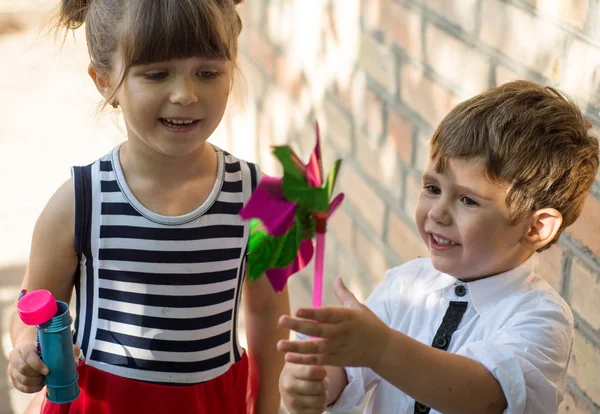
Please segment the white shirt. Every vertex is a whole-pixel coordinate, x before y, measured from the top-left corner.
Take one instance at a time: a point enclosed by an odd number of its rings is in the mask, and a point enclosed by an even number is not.
[[[367,299],[366,305],[389,326],[425,344],[430,345],[451,301],[468,301],[467,308],[457,329],[452,336],[448,351],[476,360],[489,370],[500,384],[508,402],[505,414],[555,414],[561,401],[565,375],[573,341],[573,315],[566,302],[533,270],[536,259],[535,255],[516,269],[488,278],[466,283],[434,269],[429,259],[418,259],[387,271],[384,280]],[[346,411],[361,403],[369,389],[375,387],[364,413],[413,413],[415,401],[367,368],[345,368],[349,383],[333,406],[328,407],[328,411]],[[463,285],[467,292],[461,298],[455,293],[456,285]],[[410,358],[410,355],[399,355],[398,358]],[[430,413],[439,413],[432,409]]]

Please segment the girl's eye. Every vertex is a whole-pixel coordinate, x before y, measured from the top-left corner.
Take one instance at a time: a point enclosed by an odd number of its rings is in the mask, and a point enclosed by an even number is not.
[[[149,72],[151,73],[147,73],[144,75],[147,79],[152,80],[160,80],[165,78],[169,75],[168,74],[167,72]]]
[[[469,197],[465,196],[461,197],[461,202],[466,206],[470,207],[479,206],[479,205],[476,201]]]
[[[430,194],[434,195],[438,195],[441,193],[441,189],[438,187],[434,185],[425,185],[423,188]]]
[[[208,79],[212,79],[218,77],[218,72],[210,71],[200,71],[199,74],[201,78]]]

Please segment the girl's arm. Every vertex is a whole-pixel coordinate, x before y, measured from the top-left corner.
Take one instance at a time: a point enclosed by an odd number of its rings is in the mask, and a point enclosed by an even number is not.
[[[73,182],[71,178],[61,186],[51,198],[38,219],[34,229],[29,260],[25,276],[21,288],[29,291],[39,289],[50,290],[56,299],[69,303],[73,289],[74,275],[78,261],[74,240],[74,199]],[[11,353],[9,363],[9,373],[16,387],[24,392],[34,392],[40,387],[35,380],[27,380],[23,377],[34,377],[43,370],[43,365],[37,356],[35,344],[36,338],[36,327],[25,325],[20,319],[16,310],[16,299],[10,325],[10,335],[14,349]]]
[[[334,404],[338,399],[348,384],[348,380],[346,372],[343,367],[331,366],[326,366],[327,373],[327,377],[329,381],[328,388],[328,394],[327,405],[329,406]]]
[[[36,223],[33,234],[29,260],[25,276],[21,288],[29,291],[39,289],[45,289],[51,291],[55,299],[69,303],[74,283],[74,276],[78,261],[78,256],[75,249],[74,234],[74,199],[73,180],[69,179],[53,195],[42,212]],[[16,311],[15,304],[11,326],[11,337],[14,346],[24,333],[28,338],[35,338],[35,327],[30,327],[22,323]]]
[[[249,351],[249,355],[256,361],[260,374],[260,381],[256,413],[262,414],[272,414],[278,412],[280,405],[280,396],[278,388],[279,377],[284,363],[283,354],[277,351],[276,345],[279,340],[289,338],[289,330],[278,325],[279,316],[290,313],[289,297],[287,287],[283,291],[275,293],[266,276],[262,275],[257,281],[246,281],[243,291],[243,303],[245,314],[246,333]]]

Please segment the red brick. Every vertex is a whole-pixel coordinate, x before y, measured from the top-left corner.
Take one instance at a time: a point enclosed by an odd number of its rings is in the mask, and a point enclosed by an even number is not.
[[[540,276],[546,280],[557,292],[561,293],[562,289],[562,282],[563,278],[562,265],[563,253],[559,244],[556,243],[548,249],[542,252],[539,256],[538,264],[536,269]]]
[[[371,292],[375,284],[374,282],[366,285],[362,282],[361,271],[358,265],[358,260],[348,259],[339,260],[339,267],[337,276],[342,277],[344,283],[352,293],[356,296],[359,301],[364,302]],[[328,303],[333,306],[338,306],[341,304],[334,294],[331,294]],[[353,249],[352,251],[345,251],[340,254],[344,258],[353,258],[357,256]],[[327,287],[331,290],[331,286]],[[327,293],[327,289],[325,289],[325,293]]]
[[[381,99],[371,88],[367,88],[365,96],[366,106],[362,109],[366,114],[366,120],[367,130],[369,131],[369,135],[378,138],[382,136],[383,132],[383,117],[384,105]]]
[[[405,262],[421,257],[429,257],[429,251],[422,240],[399,216],[392,212],[389,217],[388,232],[388,243]]]
[[[384,255],[382,254],[380,249],[365,236],[362,232],[357,232],[357,239],[356,254],[359,261],[365,268],[369,272],[369,276],[374,282],[379,283],[383,280],[385,273],[390,267]]]
[[[396,153],[393,149],[391,142],[387,141],[383,143],[383,148],[379,148],[376,141],[365,134],[359,129],[356,134],[356,147],[355,156],[364,171],[368,173],[370,177],[377,181],[386,188],[390,195],[394,198],[399,199],[401,194],[401,187],[399,183],[400,172],[398,168]]]
[[[420,114],[422,118],[432,126],[436,126],[440,121],[458,102],[457,96],[445,90],[432,80],[426,77],[421,70],[409,65],[404,65],[401,69],[401,99]]]
[[[573,350],[568,372],[570,376],[576,379],[578,385],[587,396],[597,404],[600,403],[600,350],[595,346],[580,332],[576,330],[575,333]]]
[[[274,48],[262,34],[252,28],[248,30],[249,45],[248,50],[250,55],[254,61],[262,67],[269,76],[274,76],[275,72],[275,65],[277,54]]]
[[[367,28],[371,31],[380,29],[382,26],[382,21],[384,17],[383,9],[384,5],[388,0],[364,0],[360,2],[361,14],[363,16],[363,20]]]
[[[291,99],[300,104],[303,102],[307,103],[310,99],[310,88],[302,72],[292,67],[288,62],[288,57],[277,54],[275,64],[275,76],[277,84],[288,94]]]
[[[566,230],[591,250],[596,256],[600,256],[600,202],[597,200],[590,194],[586,200],[581,214],[575,223]]]
[[[351,251],[354,246],[354,239],[355,225],[350,215],[342,208],[338,208],[334,214],[330,219],[329,226],[338,241],[346,250]]]
[[[350,153],[352,150],[352,121],[344,112],[341,107],[340,103],[331,99],[326,99],[323,105],[322,111],[324,116],[319,116],[319,118],[324,120],[319,122],[321,129],[321,136],[331,140],[345,153]]]
[[[589,0],[530,0],[530,2],[537,7],[544,13],[560,19],[580,29],[584,28],[589,8]]]
[[[588,44],[577,39],[571,44],[565,64],[564,76],[560,84],[561,89],[584,102],[589,102],[597,106],[600,105],[600,47]]]
[[[482,28],[481,37],[482,41],[497,49],[506,56],[518,61],[552,79],[556,74],[557,64],[559,64],[564,42],[567,35],[564,31],[544,20],[536,17],[527,12],[509,4],[495,0],[484,0],[481,7],[482,13]]]
[[[416,153],[415,166],[418,170],[423,171],[425,170],[429,162],[429,152],[430,142],[432,134],[428,131],[424,131],[420,130],[417,136],[416,145]]]
[[[359,66],[362,67],[371,78],[385,89],[391,93],[395,90],[395,76],[394,72],[395,62],[389,50],[384,46],[380,44],[371,36],[364,34],[360,38],[359,62]]]
[[[391,111],[388,115],[388,140],[394,143],[394,145],[403,162],[409,165],[411,164],[412,150],[413,146],[412,139],[414,128],[414,124],[402,116]]]
[[[440,75],[449,79],[457,86],[458,86],[463,94],[462,98],[469,98],[489,88],[490,61],[487,57],[470,46],[432,25],[428,25],[426,30],[427,60],[432,68]],[[448,2],[449,5],[453,2]]]
[[[340,191],[343,191],[350,202],[355,206],[362,217],[372,228],[376,235],[381,235],[382,231],[383,215],[385,211],[384,203],[370,186],[350,168],[344,168],[340,174]]]
[[[598,279],[598,275],[593,273],[591,269],[587,268],[584,264],[577,260],[573,260],[570,284],[570,298],[569,302],[573,310],[579,314],[587,323],[595,329],[600,329],[600,296],[600,286]]]
[[[383,0],[381,7],[381,29],[384,31],[386,40],[397,45],[407,53],[417,59],[420,59],[422,54],[422,37],[421,33],[422,21],[421,15],[407,8],[393,0]]]
[[[590,407],[585,404],[579,400],[576,396],[565,390],[564,399],[562,403],[560,404],[558,414],[593,414]]]
[[[475,29],[476,17],[477,10],[476,7],[477,0],[425,0],[426,5],[440,15],[452,23],[457,25],[466,32],[473,33]]]
[[[496,86],[499,86],[505,83],[516,80],[522,79],[525,77],[518,74],[512,70],[504,66],[499,65],[496,69]]]
[[[405,182],[405,190],[404,210],[411,219],[414,220],[418,198],[422,188],[422,180],[420,176],[416,174],[407,174]]]

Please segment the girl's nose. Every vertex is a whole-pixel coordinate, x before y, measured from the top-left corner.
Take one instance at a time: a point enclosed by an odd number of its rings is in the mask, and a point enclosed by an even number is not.
[[[184,78],[175,83],[172,90],[170,98],[170,102],[174,104],[186,106],[198,103],[198,95],[192,80],[186,79]]]

